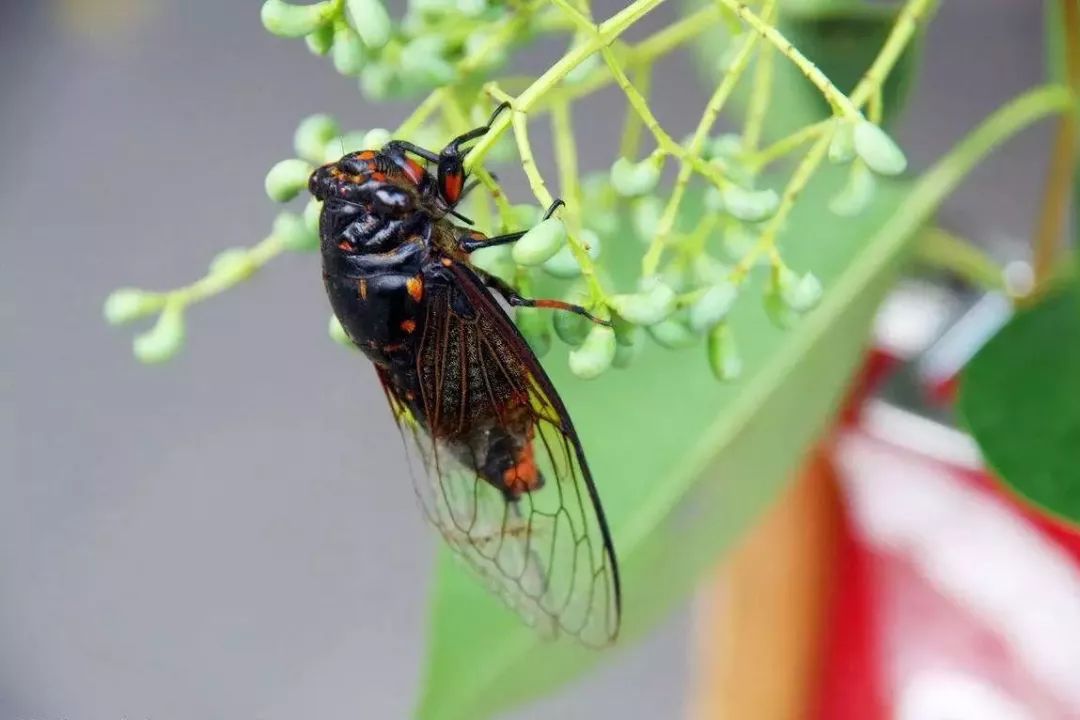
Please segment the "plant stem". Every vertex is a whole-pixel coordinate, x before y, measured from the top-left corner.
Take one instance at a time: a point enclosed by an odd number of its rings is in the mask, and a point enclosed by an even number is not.
[[[580,235],[581,227],[581,196],[578,177],[577,153],[568,102],[561,102],[552,107],[551,125],[556,163],[559,179],[561,196],[566,203],[564,216],[568,219],[572,234]]]
[[[394,138],[408,138],[415,133],[439,106],[445,96],[442,88],[432,91],[399,126],[393,134]]]
[[[759,39],[757,34],[748,34],[730,66],[708,102],[688,147],[687,152],[690,157],[699,157],[703,145],[723,104],[727,100],[746,67],[751,54]],[[656,273],[664,248],[668,241],[679,208],[692,172],[691,163],[683,161],[673,189],[657,227],[656,232],[642,261],[642,276],[648,277]],[[768,18],[775,6],[775,0],[767,0],[762,14]]]
[[[834,121],[830,118],[802,128],[747,157],[746,162],[754,172],[758,172],[767,165],[789,154],[811,140],[815,139],[828,130]]]
[[[759,144],[764,122],[772,92],[773,62],[775,55],[771,47],[761,48],[757,58],[753,80],[753,87],[750,101],[748,107],[743,132],[742,149],[744,153],[751,153],[755,151]]]
[[[759,257],[764,253],[768,253],[775,260],[775,246],[779,232],[783,227],[787,217],[794,205],[795,201],[826,155],[831,138],[831,133],[822,135],[810,149],[796,168],[783,193],[776,212],[765,226],[756,244],[734,267],[731,274],[731,280],[737,284],[742,282]]]
[[[635,112],[627,112],[620,147],[620,156],[629,159],[635,159],[640,146],[642,125],[640,113]],[[641,93],[644,98],[649,93],[651,82],[651,65],[637,65],[634,73],[637,86],[642,88]]]
[[[233,287],[244,279],[243,277],[210,273],[187,285],[167,291],[145,293],[154,302],[147,302],[138,317],[150,315],[161,311],[167,306],[183,308],[202,301],[219,294]],[[259,270],[273,259],[285,251],[285,247],[280,238],[271,235],[245,250],[245,254],[254,271]]]
[[[683,18],[630,47],[612,48],[613,55],[622,63],[628,65],[651,65],[662,56],[676,49],[710,27],[716,22],[720,15],[719,7],[710,6]],[[550,93],[536,102],[531,112],[540,112],[548,110],[554,99],[575,100],[593,93],[611,83],[614,78],[608,71],[598,68],[572,87]]]
[[[616,82],[624,92],[633,110],[639,114],[644,125],[654,137],[660,150],[690,164],[693,169],[718,187],[724,187],[726,180],[718,167],[703,160],[687,151],[664,130],[649,107],[647,102],[630,81],[609,48],[604,48],[601,54]]]
[[[527,116],[515,110],[511,112],[513,129],[523,170],[534,194],[542,207],[550,206],[554,199],[547,187],[536,165],[530,141],[528,135]],[[572,252],[581,269],[582,275],[590,292],[593,304],[600,304],[606,296],[598,280],[593,263],[586,249],[572,228],[568,227],[567,239]]]
[[[720,9],[713,4],[686,16],[641,41],[629,51],[634,63],[650,64],[660,57],[680,47],[713,25],[720,17]]]
[[[1077,114],[1074,106],[1074,112],[1063,114],[1058,120],[1051,156],[1044,185],[1043,200],[1032,236],[1032,249],[1035,283],[1032,295],[1039,296],[1053,275],[1055,263],[1059,253],[1060,242],[1076,168],[1077,136]],[[1075,0],[1061,0],[1062,31],[1064,35],[1063,50],[1065,78],[1074,92],[1080,91],[1080,11]]]
[[[483,168],[479,166],[473,170],[473,177],[479,180],[493,200],[498,211],[503,232],[508,232],[514,230],[517,221],[512,207],[501,186],[490,173]]]
[[[836,113],[852,119],[860,117],[858,109],[821,71],[818,67],[798,50],[774,27],[753,12],[739,0],[715,0],[730,10],[777,49],[782,54],[789,59],[820,92]]]
[[[890,73],[914,34],[920,20],[936,7],[937,0],[909,0],[898,15],[888,38],[869,69],[864,74],[850,96],[852,103],[857,107],[862,107],[876,90],[880,88]]]
[[[1003,268],[981,248],[939,227],[932,227],[924,230],[916,237],[914,249],[916,260],[931,267],[943,269],[982,289],[1000,291],[1005,289]]]
[[[570,50],[518,96],[511,101],[516,113],[527,113],[537,101],[549,92],[572,70],[594,52],[606,47],[626,30],[660,4],[664,0],[637,0],[598,26],[593,26],[597,31],[590,40]],[[504,113],[495,122],[489,131],[471,150],[465,161],[466,170],[470,170],[479,163],[510,125],[511,117]]]

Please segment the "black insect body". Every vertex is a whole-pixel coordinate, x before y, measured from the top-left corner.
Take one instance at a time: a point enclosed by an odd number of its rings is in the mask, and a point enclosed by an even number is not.
[[[562,400],[522,336],[488,289],[494,289],[511,305],[545,307],[590,315],[582,308],[557,301],[528,299],[468,262],[475,249],[516,241],[524,232],[490,238],[450,220],[466,191],[462,145],[486,133],[487,125],[456,138],[437,154],[398,140],[381,149],[351,153],[313,172],[308,188],[323,204],[320,226],[324,281],[333,310],[348,335],[373,363],[403,434],[411,439],[427,470],[413,477],[425,513],[451,547],[527,620],[552,634],[566,632],[593,646],[614,640],[620,621],[620,586],[613,544],[581,445]],[[409,155],[434,163],[434,175]]]

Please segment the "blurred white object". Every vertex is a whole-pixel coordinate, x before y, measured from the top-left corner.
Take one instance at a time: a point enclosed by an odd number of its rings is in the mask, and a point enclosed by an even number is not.
[[[901,720],[990,720],[1003,719],[1066,720],[1080,718],[1080,572],[1067,552],[1021,516],[1014,505],[971,482],[970,474],[979,467],[974,445],[960,432],[871,400],[857,427],[841,433],[835,456],[856,536],[874,556],[874,582],[880,675],[892,704]]]

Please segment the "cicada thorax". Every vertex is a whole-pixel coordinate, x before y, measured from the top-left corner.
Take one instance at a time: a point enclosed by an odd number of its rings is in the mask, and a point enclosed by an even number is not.
[[[395,362],[407,363],[424,321],[424,267],[427,261],[433,221],[429,215],[416,209],[413,191],[409,188],[361,174],[358,182],[351,174],[346,181],[340,179],[344,171],[355,169],[343,161],[320,169],[313,177],[312,184],[318,186],[323,204],[320,219],[320,239],[324,282],[333,311],[349,337],[373,362],[386,367]]]

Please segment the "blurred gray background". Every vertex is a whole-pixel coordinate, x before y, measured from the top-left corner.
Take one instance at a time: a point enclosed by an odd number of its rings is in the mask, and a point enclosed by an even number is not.
[[[197,277],[218,249],[261,239],[276,211],[261,191],[265,169],[289,152],[296,120],[313,111],[335,112],[347,127],[396,126],[408,105],[372,106],[300,42],[272,38],[261,29],[256,1],[9,2],[0,8],[0,207],[5,253],[1,318],[9,325],[0,375],[4,412],[0,498],[0,720],[407,718],[418,687],[433,542],[416,510],[397,436],[371,370],[326,340],[327,307],[314,256],[285,256],[252,282],[189,313],[189,345],[171,366],[143,367],[130,357],[130,330],[106,327],[100,302],[115,286],[171,287]],[[934,160],[989,110],[1042,79],[1041,7],[1030,0],[949,0],[932,27],[916,96],[898,134],[917,168]],[[601,669],[557,696],[515,713],[515,718],[670,718],[684,711],[692,670],[688,605],[644,643],[619,649]],[[957,227],[1008,257],[1023,257],[1023,238],[1034,216],[1049,132],[1044,126],[1009,145],[982,167],[948,206]],[[677,138],[692,127],[704,99],[686,57],[663,62],[654,105]],[[617,91],[599,97],[595,121],[579,127],[586,168],[605,168],[613,159],[623,105]],[[523,64],[543,68],[560,48],[540,45]],[[646,26],[654,28],[676,16],[676,4],[659,9]],[[622,4],[611,0],[594,4],[605,17]]]

